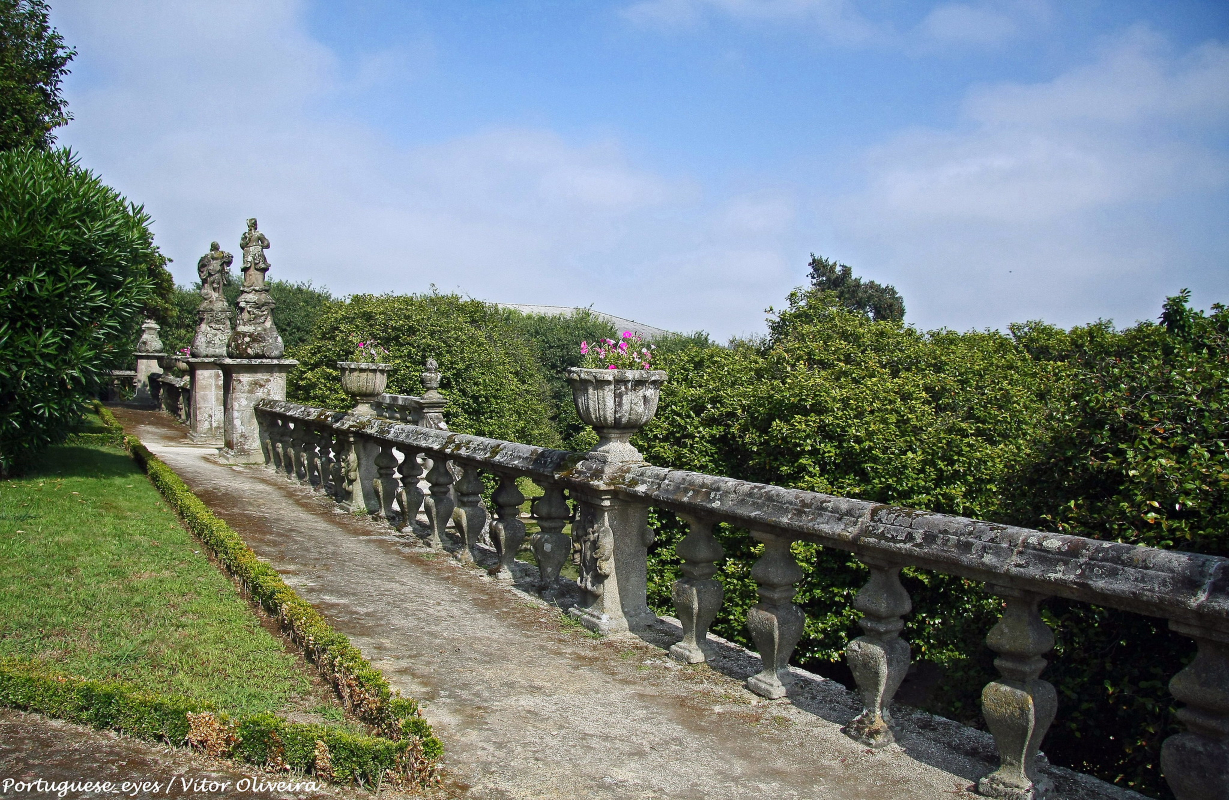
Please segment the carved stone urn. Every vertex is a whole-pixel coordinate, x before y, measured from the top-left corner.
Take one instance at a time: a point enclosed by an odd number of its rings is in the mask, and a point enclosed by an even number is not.
[[[345,362],[338,362],[343,390],[354,398],[362,406],[368,406],[373,399],[384,393],[387,383],[388,373],[394,365],[385,363]]]
[[[629,442],[631,436],[652,419],[657,410],[660,388],[667,378],[667,372],[659,370],[639,370],[570,368],[567,373],[577,411],[583,421],[593,427],[599,438],[599,444],[591,451],[591,455],[610,462],[634,462],[643,460],[641,454]]]

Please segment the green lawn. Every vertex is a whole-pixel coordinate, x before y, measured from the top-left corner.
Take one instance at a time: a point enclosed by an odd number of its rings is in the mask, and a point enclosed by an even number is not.
[[[204,700],[235,714],[282,710],[313,695],[304,670],[276,637],[265,630],[231,583],[200,552],[202,548],[184,528],[131,458],[120,450],[97,446],[60,446],[49,449],[38,472],[0,483],[0,656],[39,660],[61,673],[87,678],[120,680],[136,688]]]

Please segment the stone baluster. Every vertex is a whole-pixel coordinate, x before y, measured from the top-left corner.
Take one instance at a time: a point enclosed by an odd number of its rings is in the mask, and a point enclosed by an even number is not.
[[[706,518],[682,516],[690,531],[676,546],[676,552],[682,560],[681,570],[683,577],[675,581],[672,592],[675,609],[683,630],[683,639],[669,648],[671,656],[684,663],[698,663],[706,660],[707,633],[723,602],[723,586],[714,577],[717,571],[716,562],[724,557],[724,550],[713,534],[714,521]]]
[[[777,699],[786,696],[786,686],[781,679],[787,668],[789,659],[802,634],[805,618],[801,609],[792,602],[797,582],[803,578],[804,574],[791,553],[789,539],[778,535],[753,530],[752,535],[764,544],[764,551],[753,567],[751,574],[756,583],[760,602],[748,611],[747,626],[762,658],[762,671],[747,680],[746,685],[749,690],[769,699]]]
[[[364,513],[377,517],[382,516],[383,508],[377,487],[381,485],[376,459],[383,449],[381,444],[368,435],[355,432],[353,436],[353,451],[357,478],[354,485],[351,509],[353,513]]]
[[[391,444],[379,440],[375,445],[379,448],[374,458],[375,475],[373,481],[373,489],[376,499],[376,509],[372,516],[377,519],[391,521],[395,519],[394,502],[396,498],[399,483],[395,476],[398,463]]]
[[[509,475],[501,475],[499,485],[493,494],[492,499],[496,507],[496,521],[492,527],[492,538],[499,561],[497,565],[490,573],[498,579],[509,582],[513,580],[511,566],[524,541],[526,533],[525,525],[519,518],[521,507],[525,499],[517,484],[515,476]]]
[[[1170,681],[1169,688],[1174,698],[1185,705],[1176,714],[1188,730],[1170,736],[1164,741],[1161,752],[1161,771],[1177,800],[1224,800],[1229,784],[1229,631],[1192,626],[1171,621],[1169,626],[1177,633],[1194,638],[1198,646],[1195,658]]]
[[[315,488],[320,481],[317,444],[318,440],[318,434],[315,426],[309,423],[304,423],[303,441],[304,465],[303,482],[311,488]]]
[[[539,569],[539,589],[545,594],[552,592],[558,580],[561,569],[571,552],[571,538],[562,532],[571,517],[571,511],[565,498],[563,489],[555,483],[542,483],[544,494],[533,501],[531,508],[540,530],[531,537],[531,544]]]
[[[855,598],[854,607],[864,614],[859,623],[865,633],[849,643],[846,653],[847,663],[855,679],[865,710],[843,730],[851,738],[872,748],[881,748],[894,742],[891,724],[890,704],[908,670],[911,650],[909,644],[898,635],[904,627],[903,617],[911,611],[911,599],[899,579],[901,566],[863,558],[871,572],[870,578]]]
[[[1031,592],[996,586],[990,590],[1005,599],[1006,604],[1000,619],[987,636],[987,645],[999,655],[994,662],[1001,676],[984,688],[982,695],[983,715],[995,740],[1000,758],[999,769],[978,781],[978,792],[985,796],[1015,800],[1038,800],[1046,796],[1048,782],[1038,773],[1035,762],[1039,746],[1056,714],[1057,700],[1054,686],[1038,678],[1048,662],[1042,656],[1053,648],[1055,640],[1053,633],[1040,616],[1039,605],[1045,596]]]
[[[333,447],[331,430],[326,426],[320,426],[316,432],[316,444],[319,455],[319,465],[318,469],[319,477],[319,482],[316,487],[318,491],[332,495],[332,482],[334,469],[333,464]]]
[[[424,494],[419,485],[423,472],[417,451],[401,448],[403,458],[398,468],[401,485],[397,494],[397,500],[400,511],[397,521],[399,530],[403,530],[407,527],[413,529],[413,525],[423,504]]]
[[[426,507],[429,525],[429,533],[428,544],[435,549],[443,549],[446,538],[446,530],[451,519],[455,504],[452,494],[452,485],[455,479],[445,458],[437,457],[431,460],[431,465],[426,477],[430,485],[430,499]]]
[[[261,421],[262,449],[266,456],[266,464],[280,472],[283,468],[282,462],[281,439],[283,424],[282,418],[267,414],[262,414],[257,418]]]
[[[355,487],[358,477],[357,466],[355,460],[353,437],[348,431],[337,430],[336,435],[333,483],[334,493],[334,499],[348,510],[353,510]]]
[[[455,485],[456,499],[456,507],[453,515],[455,524],[462,541],[460,549],[456,553],[456,557],[463,563],[470,563],[474,562],[473,549],[478,543],[488,519],[487,509],[483,506],[481,496],[485,486],[477,468],[470,465],[462,465],[462,475]]]
[[[290,446],[292,453],[290,477],[301,481],[306,477],[306,469],[304,449],[306,430],[305,424],[301,421],[296,420],[293,424]]]

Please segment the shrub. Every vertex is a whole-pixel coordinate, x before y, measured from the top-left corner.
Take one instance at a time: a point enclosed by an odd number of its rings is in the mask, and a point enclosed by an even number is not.
[[[143,310],[157,302],[157,285],[165,282],[165,261],[154,245],[147,215],[82,167],[70,152],[23,149],[0,153],[0,473],[7,472],[51,442],[61,439],[68,425],[78,417],[81,403],[98,389],[109,370],[121,367],[130,355]]]
[[[551,420],[549,392],[531,344],[495,306],[453,295],[357,295],[325,307],[309,341],[295,353],[302,364],[290,373],[288,396],[293,400],[331,409],[348,409],[354,401],[342,391],[336,362],[348,360],[357,341],[375,340],[390,351],[387,362],[392,363],[387,390],[391,393],[422,394],[421,375],[427,360],[434,357],[441,373],[441,389],[450,400],[445,415],[451,430],[545,446],[559,446],[560,436]]]

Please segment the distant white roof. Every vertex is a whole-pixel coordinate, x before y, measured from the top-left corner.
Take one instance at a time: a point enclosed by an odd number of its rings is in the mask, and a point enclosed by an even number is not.
[[[665,336],[674,335],[671,331],[647,325],[628,319],[596,311],[590,308],[567,307],[547,305],[497,303],[498,307],[516,310],[526,314],[546,316],[569,316],[580,311],[587,311],[595,317],[608,322],[615,326],[620,332],[629,331],[643,339],[648,340]]]

